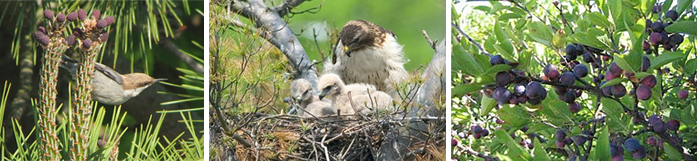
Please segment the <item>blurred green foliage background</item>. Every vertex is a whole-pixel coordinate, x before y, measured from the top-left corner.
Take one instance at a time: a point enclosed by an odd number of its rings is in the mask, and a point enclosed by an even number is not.
[[[410,61],[404,66],[407,70],[412,71],[423,65],[426,66],[430,61],[434,52],[430,47],[423,35],[422,30],[426,31],[432,40],[444,41],[446,30],[446,22],[445,1],[441,0],[395,0],[361,1],[356,0],[350,1],[319,1],[317,0],[304,3],[296,8],[297,12],[315,7],[322,6],[317,10],[310,10],[315,13],[304,13],[290,16],[289,25],[296,34],[311,59],[320,61],[321,59],[318,49],[314,41],[313,32],[313,28],[318,32],[318,43],[325,54],[330,54],[329,45],[335,43],[335,40],[329,40],[325,31],[324,20],[327,24],[326,27],[340,31],[344,24],[351,20],[362,19],[366,20],[393,31],[398,37],[398,42],[404,46],[403,50],[406,56]]]

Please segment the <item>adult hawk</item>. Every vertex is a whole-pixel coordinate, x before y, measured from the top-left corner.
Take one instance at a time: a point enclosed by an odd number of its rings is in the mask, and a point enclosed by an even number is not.
[[[393,84],[405,81],[408,77],[408,72],[403,68],[406,61],[403,57],[402,46],[396,41],[396,37],[394,33],[373,23],[363,20],[353,20],[346,23],[339,35],[339,39],[332,57],[331,61],[326,61],[324,65],[324,73],[333,73],[339,75],[346,84],[363,83],[374,85],[378,90],[383,91],[395,98],[397,97],[397,91]]]

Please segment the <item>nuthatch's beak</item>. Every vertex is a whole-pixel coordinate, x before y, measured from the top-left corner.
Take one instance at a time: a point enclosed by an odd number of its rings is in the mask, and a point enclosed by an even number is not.
[[[163,81],[167,81],[167,79],[165,78],[160,78],[158,79],[154,79],[155,84],[157,82]]]

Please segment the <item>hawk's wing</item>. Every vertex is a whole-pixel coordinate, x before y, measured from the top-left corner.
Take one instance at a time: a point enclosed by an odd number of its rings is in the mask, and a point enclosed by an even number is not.
[[[339,39],[335,45],[335,46],[334,50],[332,54],[332,58],[331,62],[332,64],[336,64],[337,63],[337,59],[338,57],[337,53],[343,52],[342,47],[338,46],[341,44],[341,40]]]

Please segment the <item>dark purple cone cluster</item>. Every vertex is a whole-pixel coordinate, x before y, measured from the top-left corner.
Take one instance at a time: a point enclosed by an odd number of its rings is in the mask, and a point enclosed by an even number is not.
[[[71,12],[66,14],[60,13],[54,16],[54,12],[50,10],[43,10],[44,18],[46,18],[49,25],[45,27],[39,27],[34,34],[34,37],[38,43],[45,47],[51,44],[52,39],[59,40],[64,39],[65,44],[69,46],[73,46],[77,45],[84,49],[88,49],[92,47],[94,42],[99,42],[103,43],[107,41],[109,33],[103,29],[114,23],[114,17],[106,17],[105,19],[97,21],[97,18],[101,17],[101,12],[95,9],[92,13],[92,18],[95,18],[96,23],[83,21],[87,19],[87,14],[84,9],[80,9],[76,12]],[[64,37],[60,34],[65,32],[65,26],[67,26],[69,22],[77,21],[78,19],[82,20],[84,24],[81,26],[84,28],[73,28],[72,34]]]
[[[78,13],[72,12],[67,15],[67,20],[70,21],[76,21],[78,17],[77,14]]]
[[[534,105],[538,104],[546,97],[547,93],[546,89],[537,81],[531,81],[524,79],[517,79],[521,76],[525,76],[525,72],[514,69],[500,72],[495,75],[495,83],[496,87],[493,91],[491,97],[495,99],[499,105],[510,104],[520,104],[529,103]],[[505,64],[514,67],[518,65],[510,62],[501,57],[501,55],[495,55],[490,57],[490,64],[493,65]]]

